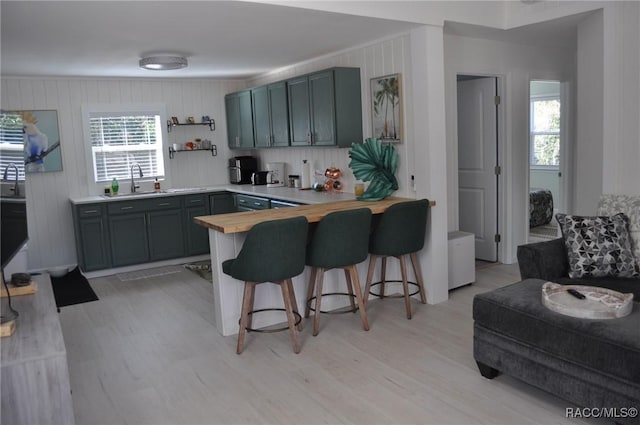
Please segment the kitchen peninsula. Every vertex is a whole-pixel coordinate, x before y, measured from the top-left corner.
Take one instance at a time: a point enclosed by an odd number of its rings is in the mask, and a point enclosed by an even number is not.
[[[318,222],[326,215],[332,212],[366,207],[371,209],[373,214],[382,214],[390,205],[412,200],[408,198],[391,197],[373,202],[355,200],[352,195],[345,200],[346,194],[342,194],[342,200],[303,205],[297,207],[194,217],[195,222],[209,229],[209,237],[215,308],[215,327],[225,336],[238,333],[238,319],[240,315],[243,287],[242,283],[222,273],[222,261],[236,257],[242,246],[247,232],[256,224],[261,222],[298,216],[305,216],[310,223]],[[281,295],[276,285],[259,285],[256,289],[254,309],[260,309],[281,305]],[[306,287],[309,277],[309,271],[307,267],[302,274],[293,279],[294,290],[297,294],[298,309],[304,311],[304,297],[299,294],[306,294]],[[270,312],[266,312],[254,319],[254,326],[258,328],[281,322],[283,316]],[[325,286],[330,293],[338,287],[337,281],[345,277],[335,269],[327,273]],[[340,300],[329,299],[325,306],[329,309],[341,307]],[[366,275],[366,261],[357,266],[362,280]],[[429,294],[429,286],[427,285],[427,298]],[[388,275],[393,276],[393,268]],[[431,207],[436,204],[432,200]]]

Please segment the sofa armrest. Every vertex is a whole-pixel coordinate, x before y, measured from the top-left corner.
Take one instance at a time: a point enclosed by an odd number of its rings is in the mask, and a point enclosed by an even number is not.
[[[534,243],[518,246],[517,255],[521,277],[521,279],[535,278],[552,281],[556,278],[568,276],[568,263],[566,247],[563,239],[559,238],[548,241]]]

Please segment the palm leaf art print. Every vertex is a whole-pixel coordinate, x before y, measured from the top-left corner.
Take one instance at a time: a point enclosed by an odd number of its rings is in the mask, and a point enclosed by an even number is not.
[[[369,201],[373,201],[382,200],[398,189],[398,184],[395,174],[397,170],[398,160],[398,155],[393,145],[389,144],[382,144],[380,140],[375,138],[367,138],[363,144],[353,144],[349,153],[350,161],[349,166],[357,179],[366,182],[370,181],[368,188],[362,195],[357,197],[358,200]]]

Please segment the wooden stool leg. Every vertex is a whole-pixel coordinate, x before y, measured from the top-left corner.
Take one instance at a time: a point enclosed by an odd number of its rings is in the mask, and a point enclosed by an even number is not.
[[[411,306],[409,292],[407,277],[407,273],[406,266],[405,257],[406,256],[402,255],[398,257],[400,264],[402,280],[404,295],[406,310],[407,319],[412,319]]]
[[[427,302],[426,297],[426,292],[424,286],[423,280],[416,253],[415,252],[410,254],[410,257],[412,264],[415,276],[416,276],[416,281],[419,287],[420,293],[421,301],[424,305]]]
[[[300,349],[298,344],[297,337],[295,322],[295,316],[293,315],[293,311],[291,295],[289,288],[290,288],[290,279],[286,279],[286,280],[279,282],[282,290],[283,299],[287,317],[289,329],[291,337],[293,349],[294,353],[299,353]]]
[[[354,295],[352,282],[348,268],[344,268],[347,290],[349,295],[349,300],[351,308],[355,312],[356,305],[353,296]]]
[[[370,259],[368,270],[366,283],[365,290],[363,296],[363,304],[366,308],[368,301],[370,293],[373,276],[376,263],[378,256],[371,254]]]
[[[292,311],[299,314],[296,296],[295,297],[295,293],[291,279],[287,279],[286,281],[291,299],[292,303]],[[297,328],[299,331],[302,330],[302,322],[301,320],[299,324],[298,322]]]
[[[382,259],[381,272],[380,294],[379,292],[380,298],[384,298],[385,290],[386,269],[387,261],[387,257],[383,255]]]
[[[255,284],[255,283],[251,285],[250,298],[249,302],[250,308],[249,312],[253,309],[255,297],[255,293],[257,284]],[[253,316],[252,314],[248,314],[247,322],[247,326],[245,327],[252,328],[252,322]]]
[[[321,306],[322,293],[323,281],[325,269],[320,267],[316,284],[316,299],[314,316],[313,329],[313,336],[317,336],[319,332],[319,322]]]
[[[365,307],[362,295],[361,287],[356,267],[357,266],[353,265],[348,267],[349,271],[351,275],[351,281],[353,282],[354,290],[357,298],[363,329],[367,331],[369,330],[369,325]]]
[[[305,313],[304,318],[308,318],[310,314],[310,303],[313,296],[314,291],[316,282],[317,273],[318,269],[316,267],[312,267],[311,274],[308,285],[307,290],[307,294],[305,306]]]
[[[240,323],[237,344],[237,354],[241,354],[243,350],[244,339],[248,322],[249,313],[252,308],[252,299],[251,294],[253,289],[255,289],[255,282],[245,282],[244,289]]]

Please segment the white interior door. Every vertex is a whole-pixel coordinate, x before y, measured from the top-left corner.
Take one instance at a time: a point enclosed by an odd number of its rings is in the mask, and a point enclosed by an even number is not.
[[[457,82],[457,88],[459,200],[459,230],[475,234],[475,246],[476,258],[487,261],[497,261],[497,182],[497,110],[495,101],[496,91],[496,77],[486,77]]]

